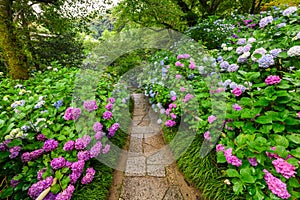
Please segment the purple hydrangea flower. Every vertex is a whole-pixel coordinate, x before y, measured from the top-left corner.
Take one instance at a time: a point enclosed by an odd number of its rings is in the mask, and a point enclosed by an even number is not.
[[[38,134],[37,137],[36,137],[38,141],[45,141],[47,139],[45,135],[41,134]]]
[[[88,101],[84,101],[83,106],[88,112],[90,112],[98,109],[98,106],[95,100],[92,100]]]
[[[260,28],[263,28],[273,21],[273,17],[272,16],[269,16],[262,18],[259,23]]]
[[[110,98],[109,99],[108,97],[107,102],[111,102],[110,103],[114,104],[115,100],[116,99],[112,97]]]
[[[238,159],[236,156],[232,155],[232,148],[228,148],[230,149],[224,150],[224,154],[226,158],[226,161],[230,164],[235,166],[238,167],[242,165],[242,160]]]
[[[53,169],[55,170],[60,169],[66,166],[65,165],[66,160],[62,157],[58,157],[60,158],[54,158],[51,162],[51,164],[50,164]]]
[[[222,151],[226,150],[225,149],[225,148],[222,144],[218,144],[217,146],[216,144],[216,150],[217,152]]]
[[[37,172],[37,178],[39,181],[43,180],[42,176],[44,172],[45,173],[47,169],[48,168],[44,168],[40,170]]]
[[[167,120],[165,123],[166,126],[168,127],[172,127],[176,125],[176,122],[172,120]]]
[[[249,163],[253,166],[257,166],[258,164],[257,159],[255,158],[248,158]]]
[[[69,185],[66,189],[59,193],[57,195],[55,199],[56,200],[71,200],[73,192],[75,191],[75,187],[73,185]]]
[[[208,131],[207,130],[204,134],[204,138],[207,140],[211,140],[210,132]]]
[[[39,149],[35,150],[31,152],[30,151],[30,155],[32,159],[32,160],[36,160],[37,159],[42,155],[43,155],[45,151],[43,150],[45,149]]]
[[[259,63],[259,67],[265,68],[269,68],[268,67],[275,64],[275,62],[272,55],[268,54],[264,55],[257,61]]]
[[[93,158],[97,157],[101,152],[102,147],[102,143],[101,142],[97,142],[90,150],[90,157]]]
[[[28,152],[26,152],[22,154],[21,157],[22,162],[27,162],[31,160],[32,158],[31,159],[31,154]]]
[[[47,139],[44,143],[44,146],[43,147],[44,151],[49,152],[54,150],[58,147],[58,143],[57,141],[53,139],[49,139],[48,141]]]
[[[90,152],[86,150],[84,151],[79,151],[77,155],[78,160],[82,160],[87,161],[90,159]]]
[[[82,150],[86,148],[87,146],[85,142],[82,138],[78,138],[77,140],[76,138],[75,145],[75,149],[78,150]]]
[[[103,148],[105,149],[102,149],[102,153],[104,154],[107,154],[108,153],[110,149],[110,145],[109,144],[105,144],[107,145]]]
[[[272,85],[277,84],[281,82],[281,78],[279,76],[275,76],[271,75],[269,76],[265,79],[265,83],[268,85]]]
[[[242,110],[242,107],[237,104],[235,104],[231,107],[233,107],[233,109],[237,111]]]
[[[20,183],[20,182],[21,181],[12,179],[10,182],[11,187],[14,188]]]
[[[82,178],[81,183],[83,184],[87,184],[91,183],[94,178],[95,173],[96,171],[92,168],[88,168],[86,171],[86,175]]]
[[[112,111],[113,105],[114,104],[110,103],[105,106],[106,110],[110,111],[111,109]]]
[[[85,165],[85,161],[83,160],[79,160],[79,161],[72,163],[71,167],[72,173],[70,176],[71,184],[75,184],[81,175]]]
[[[227,71],[230,72],[234,72],[238,70],[239,68],[240,67],[236,64],[232,64],[228,67]]]
[[[15,146],[9,149],[10,153],[9,158],[14,159],[12,158],[16,158],[19,154],[20,150],[21,152],[21,147],[19,146]]]
[[[101,132],[101,131],[103,127],[103,125],[99,122],[95,122],[93,126],[94,131],[97,132]]]
[[[51,176],[49,177],[48,177],[44,180],[39,181],[31,186],[28,190],[28,194],[32,199],[36,199],[44,190],[51,186],[51,185],[53,181],[53,177]]]
[[[112,117],[112,113],[109,111],[105,111],[103,114],[103,118],[107,120],[111,119]]]
[[[277,158],[277,159],[272,161],[272,163],[276,170],[276,172],[281,174],[287,179],[292,178],[290,177],[295,177],[295,174],[297,174],[295,166],[294,166],[283,159],[281,158]]]
[[[231,91],[232,93],[233,94],[237,97],[241,95],[242,94],[242,90],[239,88],[237,87],[235,88]]]
[[[72,140],[70,140],[66,142],[63,148],[64,151],[70,151],[74,150],[75,144],[76,143]]]
[[[212,115],[208,117],[208,121],[210,124],[214,122],[217,118],[213,115]]]

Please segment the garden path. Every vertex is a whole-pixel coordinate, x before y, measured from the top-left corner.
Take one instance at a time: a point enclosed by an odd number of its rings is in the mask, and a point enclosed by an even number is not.
[[[129,156],[123,159],[123,164],[125,164],[125,174],[119,171],[115,171],[113,187],[111,188],[109,200],[200,200],[200,193],[186,182],[173,161],[172,154],[165,144],[162,135],[161,126],[157,124],[158,115],[152,110],[143,94],[132,94],[134,102],[134,107],[132,123],[128,147]]]

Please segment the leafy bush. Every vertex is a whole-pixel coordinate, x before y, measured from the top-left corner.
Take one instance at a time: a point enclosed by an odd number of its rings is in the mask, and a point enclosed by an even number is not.
[[[172,130],[179,121],[177,117],[180,117],[180,107],[186,107],[186,95],[181,94],[180,88],[184,86],[182,80],[186,79],[195,94],[191,99],[199,103],[199,116],[197,120],[188,119],[191,126],[197,125],[197,133],[204,136],[204,144],[212,148],[220,135],[222,136],[216,147],[216,159],[220,166],[226,166],[225,176],[220,175],[220,181],[224,181],[224,187],[232,189],[237,196],[241,195],[247,199],[300,199],[299,168],[299,147],[300,103],[299,99],[300,71],[299,59],[300,55],[300,41],[299,8],[291,7],[285,10],[275,10],[267,12],[263,12],[259,15],[240,17],[232,20],[229,24],[237,24],[233,30],[234,35],[224,40],[220,50],[213,50],[212,54],[215,58],[211,65],[197,62],[193,55],[180,54],[177,58],[169,55],[167,59],[162,56],[158,56],[156,62],[162,64],[160,68],[156,65],[161,74],[166,80],[175,82],[176,78],[181,79],[171,87],[167,88],[162,87],[159,79],[154,79],[157,75],[144,82],[146,94],[150,96],[150,101],[155,109],[164,113],[162,122]],[[208,67],[217,65],[221,74],[222,80],[211,85],[206,86],[207,80],[218,80],[215,72],[210,72]],[[227,102],[213,102],[213,95],[226,98]],[[220,108],[227,111],[225,119],[222,119]],[[197,67],[193,70],[190,65],[194,60]],[[221,124],[223,128],[219,131],[213,128]],[[170,104],[177,104],[176,109],[170,109]],[[175,113],[177,118],[172,117],[171,113]],[[218,112],[213,113],[212,107]],[[176,123],[169,123],[170,119]],[[176,93],[176,98],[171,99]]]

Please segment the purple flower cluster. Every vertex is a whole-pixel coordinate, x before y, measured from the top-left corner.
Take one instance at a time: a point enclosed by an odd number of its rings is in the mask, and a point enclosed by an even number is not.
[[[98,109],[98,108],[97,104],[95,100],[91,100],[89,101],[84,101],[83,106],[88,112],[90,112]]]
[[[190,55],[188,54],[179,54],[177,57],[178,61],[180,59],[186,59],[190,58]]]
[[[230,149],[224,150],[224,154],[226,158],[226,161],[230,164],[235,166],[238,167],[242,165],[242,160],[238,159],[236,156],[232,155],[232,148],[228,148]]]
[[[74,150],[75,144],[76,143],[72,140],[70,140],[66,142],[63,148],[64,151],[70,151]]]
[[[286,184],[284,183],[279,179],[274,176],[269,172],[265,169],[262,171],[265,173],[264,178],[267,184],[270,191],[274,194],[283,199],[288,199],[291,195],[288,193]]]
[[[276,170],[276,172],[281,174],[287,179],[292,178],[290,177],[295,177],[295,174],[297,174],[296,170],[295,172],[295,168],[294,166],[283,159],[281,158],[277,158],[277,159],[272,161],[272,163]]]
[[[102,132],[96,132],[94,136],[96,140],[100,140],[101,139],[103,135],[102,136]]]
[[[105,106],[106,110],[110,110],[108,111],[112,110],[113,106],[113,104],[112,103],[109,103]]]
[[[233,109],[237,111],[242,110],[242,107],[240,105],[236,104],[235,104],[231,107],[233,107]]]
[[[191,61],[190,62],[189,68],[193,70],[197,67],[196,66],[195,62]]]
[[[10,153],[9,158],[14,159],[12,158],[16,158],[19,154],[21,150],[21,147],[19,146],[15,146],[9,149]]]
[[[253,166],[257,166],[258,164],[257,159],[255,158],[248,158],[249,163]]]
[[[14,188],[20,183],[20,182],[21,181],[12,179],[10,182],[11,187]]]
[[[71,168],[72,172],[70,176],[71,184],[75,184],[81,175],[85,165],[85,161],[83,160],[79,160],[79,161],[72,163]]]
[[[94,158],[98,156],[101,152],[102,147],[102,143],[98,141],[90,150],[90,158]]]
[[[239,68],[240,67],[236,64],[233,64],[229,65],[229,66],[227,70],[229,72],[234,72],[238,70]]]
[[[53,139],[48,139],[50,140],[46,140],[44,143],[43,149],[45,152],[49,152],[54,150],[58,147],[58,143],[57,141]]]
[[[37,172],[37,179],[40,180],[38,181],[43,180],[42,176],[45,171],[46,173],[47,168],[44,168],[40,170]]]
[[[112,105],[115,101],[115,98],[111,97],[112,98],[108,98],[107,101],[108,102],[112,103]]]
[[[102,153],[104,154],[107,154],[108,153],[110,149],[110,145],[109,144],[105,144],[107,145],[103,148],[105,149],[102,149]]]
[[[172,127],[176,125],[176,122],[172,120],[167,120],[165,123],[166,126],[168,127]]]
[[[272,16],[269,16],[262,18],[259,23],[260,28],[263,28],[273,21],[273,17]]]
[[[69,185],[65,190],[57,194],[56,198],[54,199],[57,200],[71,200],[72,195],[75,190],[75,187],[73,185]]]
[[[49,176],[51,177],[48,177],[44,180],[39,181],[31,186],[28,191],[28,195],[33,199],[36,199],[41,193],[42,192],[49,187],[50,187],[53,181],[53,177]]]
[[[42,200],[55,200],[57,195],[58,194],[55,194],[51,192],[49,192],[45,198]]]
[[[284,10],[282,14],[283,16],[287,16],[291,15],[295,12],[297,11],[297,7],[295,6],[291,7],[290,7]]]
[[[208,117],[208,121],[210,124],[214,122],[217,118],[213,115],[212,115]]]
[[[109,137],[113,137],[115,133],[119,128],[120,127],[119,123],[114,123],[108,130],[109,134],[108,132]]]
[[[4,142],[0,143],[0,151],[6,151],[10,148],[8,148],[8,143],[12,142],[10,141],[12,140],[5,140]]]
[[[21,155],[21,158],[22,162],[27,162],[33,160],[35,160],[41,156],[45,152],[44,149],[38,149],[36,150],[35,150],[31,152],[26,152]]]
[[[242,45],[246,44],[246,38],[241,38],[239,39],[238,39],[237,43],[238,45]]]
[[[281,79],[279,76],[269,75],[271,76],[269,76],[265,79],[265,83],[268,85],[271,85],[280,83]]]
[[[186,103],[195,97],[191,94],[186,94],[183,100],[182,101]]]
[[[86,150],[84,151],[79,151],[77,155],[78,160],[82,160],[87,161],[90,159],[90,152]]]
[[[80,138],[76,139],[76,140],[74,145],[76,150],[82,150],[86,148],[88,144],[85,142],[83,138]]]
[[[68,108],[67,108],[64,115],[64,119],[67,120],[77,120],[79,117],[81,113],[81,109],[80,108],[76,108],[70,107]]]
[[[257,61],[259,63],[259,67],[266,68],[270,67],[270,66],[275,64],[275,62],[272,55],[268,54],[264,55]]]
[[[112,117],[112,113],[109,111],[105,111],[103,114],[103,118],[107,120],[111,119]]]
[[[280,49],[274,49],[270,51],[270,55],[271,54],[273,58],[276,58],[279,54],[280,53],[283,51]]]
[[[37,137],[36,137],[38,141],[45,141],[47,139],[45,135],[41,134],[38,134]]]
[[[101,132],[101,131],[103,127],[103,125],[99,122],[95,122],[93,126],[94,131],[97,132]]]
[[[53,169],[56,170],[60,169],[64,167],[65,167],[66,160],[62,157],[58,157],[60,158],[54,158],[51,162],[51,164],[50,164]]]
[[[204,138],[207,140],[211,140],[210,132],[208,131],[207,130],[204,134]]]
[[[96,171],[92,168],[87,168],[86,173],[86,175],[82,178],[81,183],[83,184],[87,184],[91,183],[94,178],[95,172]]]

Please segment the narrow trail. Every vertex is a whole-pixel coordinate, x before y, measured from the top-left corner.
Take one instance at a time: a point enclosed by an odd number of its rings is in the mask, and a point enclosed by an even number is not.
[[[110,191],[110,195],[109,200],[200,200],[200,193],[186,182],[183,176],[177,168],[171,153],[165,144],[162,134],[161,126],[157,124],[157,115],[148,104],[143,94],[134,94],[132,95],[134,102],[134,109],[132,123],[130,131],[130,137],[128,146],[129,156],[125,158],[120,158],[120,163],[125,166],[125,172],[115,171],[113,185]]]

